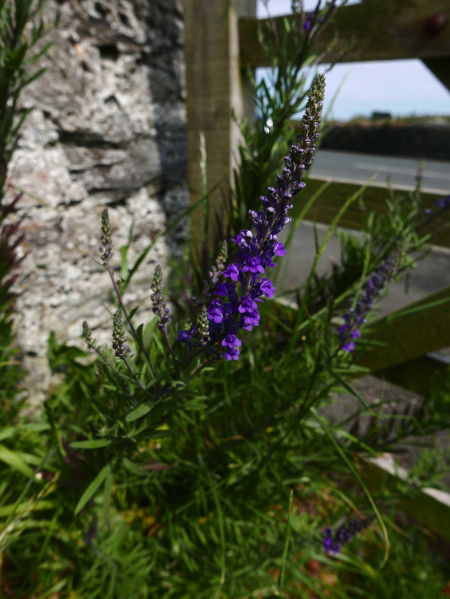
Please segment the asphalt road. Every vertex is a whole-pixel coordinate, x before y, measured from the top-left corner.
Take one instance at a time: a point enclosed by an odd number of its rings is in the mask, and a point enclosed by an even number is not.
[[[399,158],[325,150],[319,149],[315,158],[314,165],[311,170],[311,178],[325,180],[362,184],[366,183],[369,178],[375,175],[375,179],[371,185],[385,187],[388,177],[391,177],[391,184],[395,189],[412,190],[415,186],[415,179],[420,161],[415,159]],[[450,194],[450,162],[438,161],[426,161],[424,165],[422,190],[426,192],[446,195]]]

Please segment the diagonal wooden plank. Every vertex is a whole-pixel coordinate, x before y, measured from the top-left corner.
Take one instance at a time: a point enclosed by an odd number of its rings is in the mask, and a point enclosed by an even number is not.
[[[450,369],[450,359],[433,352],[407,362],[373,373],[378,377],[388,382],[423,396],[427,394],[430,388],[430,385],[437,376],[446,374]]]
[[[441,348],[450,345],[450,330],[445,321],[441,321],[437,308],[443,308],[444,312],[450,313],[450,301],[430,309],[430,315],[425,312],[416,314],[420,321],[419,314],[424,314],[428,322],[437,319],[443,330],[434,328],[436,333],[429,341],[425,328],[420,335],[416,333],[417,327],[413,328],[405,335],[397,329],[383,328],[386,324],[386,318],[380,319],[372,324],[372,329],[376,338],[378,325],[382,331],[380,337],[389,345],[385,348],[375,346],[358,360],[359,364],[368,367],[372,374],[389,382],[420,395],[426,395],[434,378],[438,375],[442,375],[448,373],[450,369],[450,359],[433,351],[427,353],[426,347],[431,347],[437,345]],[[294,303],[283,298],[274,301],[278,311],[291,321],[295,318],[297,307]],[[427,303],[437,297],[441,299],[446,297],[450,299],[450,286],[433,295],[404,308],[402,312],[414,306]],[[410,318],[414,315],[404,316],[402,325],[407,331],[412,324]],[[411,346],[409,353],[418,355],[410,360],[408,356],[404,351],[404,345]],[[401,345],[397,340],[397,334],[401,334]],[[387,365],[389,361],[396,364]],[[395,321],[388,325],[392,327]],[[357,379],[361,374],[355,375]],[[447,315],[447,323],[450,318]]]
[[[353,48],[345,58],[345,62],[417,58],[450,57],[450,2],[446,0],[384,0],[366,0],[360,4],[347,6],[338,11],[334,24],[326,29],[317,41],[313,49],[319,54],[325,51],[332,39],[335,31],[339,31],[339,40],[333,51],[326,55],[323,62],[333,62],[351,39],[356,39]],[[254,68],[268,66],[266,56],[257,36],[258,23],[254,20],[242,20],[239,25],[239,30],[241,61],[243,65],[249,64]],[[433,34],[427,24],[428,18],[437,13],[441,13],[446,21],[443,29]],[[292,15],[275,18],[275,23],[280,26],[283,18],[294,19]]]
[[[450,540],[450,494],[434,488],[422,488],[410,496],[401,498],[395,503],[396,507],[419,522],[448,540]],[[370,491],[375,493],[385,486],[394,491],[399,481],[407,481],[407,472],[404,468],[396,467],[393,458],[385,456],[368,460],[359,455],[355,455],[360,473],[365,480]]]
[[[372,333],[371,339],[382,342],[383,346],[373,346],[359,358],[358,363],[369,368],[374,373],[411,361],[431,352],[450,346],[450,285],[438,291],[429,295],[422,299],[409,305],[374,322],[371,327]],[[424,308],[427,304],[433,306],[413,313],[416,308]]]
[[[369,186],[364,192],[360,201],[352,204],[340,221],[340,226],[350,228],[360,229],[364,227],[369,213],[381,214],[386,213],[388,209],[385,200],[389,198],[389,191],[383,186]],[[332,222],[345,200],[350,197],[360,188],[360,184],[333,182],[318,199],[307,214],[306,219],[328,224]],[[435,220],[431,225],[421,231],[423,235],[431,233],[438,227],[440,232],[432,240],[433,245],[445,247],[450,247],[450,210],[442,214],[438,224]],[[298,201],[294,204],[293,215],[298,214],[310,197],[319,190],[324,180],[314,179],[312,175],[309,179]],[[429,193],[422,193],[423,209],[436,209],[436,199],[440,196]],[[398,193],[408,195],[407,191],[398,190]]]

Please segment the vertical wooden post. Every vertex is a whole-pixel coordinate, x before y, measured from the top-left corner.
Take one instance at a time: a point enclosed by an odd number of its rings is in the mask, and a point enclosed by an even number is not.
[[[244,106],[245,86],[239,62],[238,16],[256,17],[256,0],[184,0],[185,52],[187,99],[188,179],[192,204],[202,196],[202,179],[200,165],[200,133],[205,135],[207,159],[207,176],[208,188],[220,182],[220,188],[213,193],[210,199],[208,246],[213,247],[214,241],[222,236],[219,220],[224,208],[224,198],[232,181],[232,172],[237,153],[239,131],[231,116],[233,109],[239,120],[244,116]],[[192,237],[197,256],[203,240],[203,211],[200,207],[192,214]]]
[[[432,57],[421,60],[428,68],[441,82],[450,91],[450,56],[443,56],[441,57]]]

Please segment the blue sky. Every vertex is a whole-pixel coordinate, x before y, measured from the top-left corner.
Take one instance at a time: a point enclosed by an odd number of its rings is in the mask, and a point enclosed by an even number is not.
[[[423,64],[420,60],[398,60],[357,63],[343,63],[336,66],[327,76],[327,93],[328,103],[345,76],[347,78],[333,107],[330,117],[339,120],[347,120],[357,115],[370,116],[373,111],[391,112],[394,116],[425,115],[450,115],[450,92],[440,82]],[[269,0],[269,8],[273,16],[290,13],[291,0]],[[266,17],[266,12],[262,1],[258,0],[258,17]],[[313,9],[318,0],[304,0],[305,10]],[[349,4],[356,4],[359,0],[350,0]],[[324,109],[328,109],[326,100]]]

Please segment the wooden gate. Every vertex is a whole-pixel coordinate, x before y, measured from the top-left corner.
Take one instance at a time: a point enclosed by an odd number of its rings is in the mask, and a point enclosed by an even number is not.
[[[185,52],[187,87],[189,183],[192,203],[202,195],[202,177],[200,167],[200,133],[204,133],[207,153],[207,177],[210,185],[220,182],[225,186],[230,184],[239,138],[239,131],[232,117],[232,109],[239,118],[252,115],[254,107],[244,73],[245,69],[269,66],[257,34],[256,0],[184,0],[185,20]],[[355,43],[345,58],[346,62],[419,58],[450,90],[450,2],[445,0],[365,0],[361,3],[338,9],[334,27],[325,29],[312,49],[319,54],[330,44],[334,28],[339,32],[339,41],[325,59],[331,62],[353,37]],[[422,394],[427,391],[433,374],[448,369],[449,362],[433,353],[450,345],[450,307],[445,301],[450,298],[450,286],[410,306],[432,303],[434,307],[418,313],[408,313],[407,309],[380,320],[373,326],[387,346],[375,348],[364,356],[363,364],[372,372],[408,389]],[[352,194],[358,186],[335,183],[327,189],[327,195],[308,217],[329,224],[342,204],[342,200]],[[365,194],[365,205],[376,213],[385,209],[385,191],[378,187],[370,187]],[[354,204],[339,224],[355,228],[362,227],[367,213]],[[211,197],[210,212],[210,235],[213,239],[219,232],[214,229],[217,212],[222,209],[223,196],[218,188]],[[450,248],[450,229],[449,222],[435,243]],[[200,237],[201,213],[197,210],[192,219],[193,237]],[[305,194],[314,192],[320,181],[315,181],[313,171]],[[425,203],[432,205],[437,197],[425,193]],[[443,29],[433,28],[437,14],[442,15],[436,20],[444,23]],[[291,15],[273,19],[279,27],[283,18],[296,19]]]

